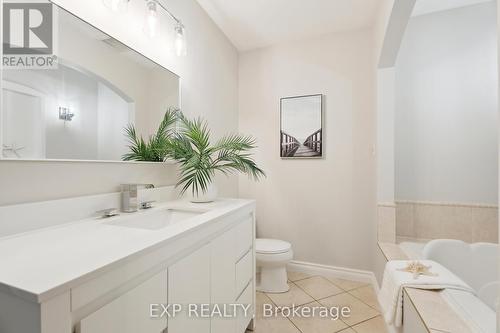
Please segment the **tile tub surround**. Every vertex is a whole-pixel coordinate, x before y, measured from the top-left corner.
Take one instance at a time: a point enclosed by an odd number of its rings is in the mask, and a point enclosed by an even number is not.
[[[377,208],[378,234],[378,241],[381,242],[396,243],[396,204],[392,203],[379,203]]]
[[[462,204],[431,202],[398,201],[396,204],[396,237],[401,238],[426,240],[443,238],[456,239],[462,240],[466,242],[487,242],[498,243],[498,207],[490,205],[474,204]]]
[[[380,250],[384,256],[386,261],[393,260],[405,260],[409,259],[408,257],[398,244],[391,243],[387,243],[379,242],[378,245],[380,249]]]
[[[383,333],[389,332],[378,310],[378,304],[373,304],[373,296],[375,292],[371,285],[361,282],[289,271],[288,275],[290,287],[288,293],[278,294],[272,294],[257,292],[256,328],[254,333]],[[269,304],[274,307],[281,306],[289,306],[293,303],[303,306],[315,306],[338,307],[347,306],[351,308],[351,316],[334,321],[317,317],[307,318],[297,318],[280,316],[269,318],[265,318],[262,311],[264,304]]]

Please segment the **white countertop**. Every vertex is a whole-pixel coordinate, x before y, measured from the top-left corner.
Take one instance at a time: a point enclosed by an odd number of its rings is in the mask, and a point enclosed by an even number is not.
[[[180,235],[244,207],[253,208],[256,202],[250,200],[234,199],[220,199],[214,202],[203,204],[178,201],[163,203],[151,209],[106,219],[96,218],[82,220],[57,226],[33,231],[0,239],[0,290],[13,293],[35,302],[41,302],[49,296],[63,292],[81,283],[80,279],[99,274],[102,269],[118,264],[129,257],[140,253],[156,246],[167,243]],[[207,212],[202,214],[158,230],[150,230],[110,225],[108,223],[125,215],[142,216],[167,208],[202,210]]]

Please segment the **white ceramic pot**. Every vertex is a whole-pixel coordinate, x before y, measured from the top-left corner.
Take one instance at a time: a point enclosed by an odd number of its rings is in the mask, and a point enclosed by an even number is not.
[[[197,194],[191,194],[191,198],[190,201],[194,203],[206,203],[211,202],[216,200],[218,193],[217,187],[212,183],[208,185],[207,191],[203,193],[201,191]]]

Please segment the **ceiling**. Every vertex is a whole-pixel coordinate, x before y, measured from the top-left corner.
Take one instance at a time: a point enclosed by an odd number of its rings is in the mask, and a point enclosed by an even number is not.
[[[236,47],[240,51],[246,51],[286,41],[305,39],[314,36],[335,32],[364,28],[372,25],[378,12],[379,1],[368,0],[196,0],[200,4]]]
[[[412,16],[417,16],[445,10],[483,3],[493,1],[491,0],[417,0],[416,4],[413,11]]]

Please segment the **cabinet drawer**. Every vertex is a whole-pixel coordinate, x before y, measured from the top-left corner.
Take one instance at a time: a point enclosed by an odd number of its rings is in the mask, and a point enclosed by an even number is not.
[[[240,223],[235,227],[236,247],[236,260],[239,260],[253,245],[254,232],[253,227],[253,220],[251,217],[247,217],[244,221]]]
[[[253,277],[253,252],[251,248],[238,263],[236,263],[235,271],[236,289],[236,296],[240,295],[249,282]]]
[[[163,271],[155,276],[86,317],[77,326],[77,332],[82,333],[114,332],[127,333],[159,333],[167,327],[167,321],[166,316],[160,319],[150,318],[150,304],[167,304],[167,272]]]
[[[253,314],[254,310],[252,306],[250,306],[247,313],[244,312],[243,309],[239,308],[236,319],[236,333],[244,333],[249,324],[251,319],[253,318]],[[246,306],[253,304],[253,282],[251,281],[236,302],[236,304],[241,304]]]

